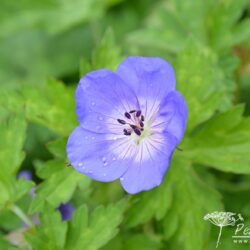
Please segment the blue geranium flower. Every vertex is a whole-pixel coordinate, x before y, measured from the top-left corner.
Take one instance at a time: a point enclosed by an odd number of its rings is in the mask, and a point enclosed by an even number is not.
[[[31,171],[27,170],[24,170],[20,171],[17,177],[18,178],[23,178],[25,180],[32,180],[32,175]]]
[[[67,220],[71,220],[73,214],[75,210],[75,208],[69,203],[67,203],[63,204],[63,203],[59,206],[58,210],[60,211],[61,215],[63,221]]]
[[[160,185],[167,170],[174,150],[181,140],[185,131],[187,116],[187,109],[184,99],[175,89],[175,77],[174,72],[170,64],[160,58],[135,57],[126,58],[119,66],[116,73],[105,69],[94,71],[88,74],[81,79],[76,92],[76,111],[80,126],[75,129],[68,139],[67,148],[68,158],[75,169],[79,172],[86,175],[95,180],[105,182],[113,181],[119,179],[123,187],[127,192],[132,194],[151,189]]]

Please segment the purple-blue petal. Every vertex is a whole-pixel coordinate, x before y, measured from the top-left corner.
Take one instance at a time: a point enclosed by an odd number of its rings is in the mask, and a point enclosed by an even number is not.
[[[123,80],[125,82],[134,90],[140,101],[140,105],[143,106],[148,105],[144,102],[152,102],[152,104],[155,99],[160,100],[164,97],[171,91],[175,90],[176,81],[174,71],[172,67],[169,63],[164,60],[160,58],[146,57],[136,56],[127,57],[118,67],[117,73]]]
[[[124,113],[132,109],[138,109],[139,105],[136,96],[133,92],[128,85],[127,85],[112,71],[103,69],[92,72],[88,74],[81,79],[76,92],[76,111],[78,119],[82,127],[88,130],[99,133],[105,133],[110,132],[110,125],[114,124],[115,128],[114,129],[115,131],[118,124],[117,119],[121,119],[124,117]]]
[[[172,91],[164,98],[160,105],[158,117],[158,120],[165,122],[163,127],[164,127],[163,131],[172,134],[177,139],[177,143],[181,143],[180,142],[184,134],[186,127],[188,111],[187,108],[185,101],[181,94],[176,91]]]
[[[149,190],[160,185],[169,166],[171,158],[175,148],[176,144],[176,138],[168,133],[161,134],[155,134],[148,146],[144,144],[143,148],[142,153],[149,155],[145,161],[145,155],[140,162],[135,162],[131,164],[129,168],[120,179],[121,184],[126,191],[131,194],[135,194],[140,192]]]
[[[127,138],[123,136],[122,138],[116,137],[115,136],[107,137],[107,135],[102,133],[95,133],[82,128],[83,127],[77,127],[70,136],[68,140],[67,147],[67,152],[68,158],[73,167],[79,172],[88,176],[93,179],[105,182],[112,181],[118,178],[126,171],[129,166],[129,159],[117,159],[119,158],[115,150],[122,150],[126,142]]]

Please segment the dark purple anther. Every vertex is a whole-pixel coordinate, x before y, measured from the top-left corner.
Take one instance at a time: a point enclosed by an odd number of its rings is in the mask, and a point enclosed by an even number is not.
[[[123,120],[119,119],[116,120],[119,122],[119,123],[124,125],[125,124],[127,123]]]
[[[141,121],[145,121],[143,120],[145,119],[143,115],[141,117]]]
[[[124,114],[126,118],[131,119],[131,115],[127,112],[124,113],[126,114]]]
[[[130,124],[130,126],[132,129],[136,129],[137,127],[137,126]]]
[[[142,127],[144,127],[144,124],[141,120],[140,125]]]
[[[139,137],[141,135],[141,131],[137,128],[135,128],[134,131]]]
[[[131,135],[131,132],[127,131],[127,129],[124,129],[123,131],[125,136],[126,134],[127,136]]]
[[[133,113],[137,111],[136,110],[133,110],[129,111],[129,113]]]
[[[141,111],[139,109],[136,113],[136,117],[140,117],[141,113]]]

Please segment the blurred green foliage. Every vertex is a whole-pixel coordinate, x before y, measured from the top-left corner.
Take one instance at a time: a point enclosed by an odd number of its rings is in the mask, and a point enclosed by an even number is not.
[[[250,4],[245,0],[159,0],[155,1],[109,0],[56,0],[34,1],[29,0],[13,1],[2,0],[0,11],[0,136],[0,249],[69,250],[166,250],[210,250],[215,248],[218,232],[218,228],[203,220],[203,216],[214,211],[230,211],[242,214],[246,223],[250,228],[250,121],[248,116],[250,111]],[[133,196],[125,194],[117,182],[111,183],[94,182],[66,166],[67,162],[65,148],[68,136],[76,125],[74,92],[80,76],[90,71],[101,68],[115,70],[120,61],[128,55],[160,56],[174,65],[177,78],[177,89],[184,95],[189,109],[188,128],[180,148],[174,154],[170,168],[162,185],[156,189]],[[248,249],[249,244],[234,244],[231,238],[234,228],[225,228],[219,249]],[[76,207],[72,221],[62,221],[57,209],[60,204],[70,202]],[[32,182],[16,178],[21,169],[29,169],[33,175]],[[39,225],[32,224],[33,216],[39,216]],[[30,193],[35,186],[35,197]],[[22,222],[32,225],[23,227]]]

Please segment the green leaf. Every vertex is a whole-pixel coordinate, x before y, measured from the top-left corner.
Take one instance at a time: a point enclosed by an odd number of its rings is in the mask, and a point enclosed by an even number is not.
[[[162,222],[163,226],[163,235],[164,239],[168,240],[172,237],[173,237],[176,232],[178,229],[179,223],[179,219],[178,215],[175,210],[172,209],[168,211]]]
[[[104,68],[109,69],[115,71],[118,65],[121,61],[122,60],[120,47],[116,44],[114,34],[112,30],[113,29],[107,29],[101,41],[95,49],[92,55],[91,65],[90,63],[89,63],[84,59],[82,59],[81,64],[80,73],[81,71],[81,76],[86,74],[91,71]]]
[[[2,237],[0,235],[0,246],[2,249],[6,249],[10,246],[6,240]]]
[[[208,3],[200,0],[193,1],[191,0],[182,1],[178,0],[172,0],[168,1],[163,1],[156,5],[148,19],[146,21],[146,27],[137,31],[133,32],[128,36],[128,40],[132,47],[136,47],[141,49],[141,47],[145,48],[145,53],[149,50],[153,50],[152,57],[154,52],[154,51],[158,49],[157,54],[161,56],[167,53],[165,52],[177,53],[185,47],[187,41],[187,37],[191,38],[192,37],[201,41],[205,40],[206,30],[204,20]],[[158,53],[162,52],[162,54]]]
[[[68,138],[62,138],[58,139],[54,141],[50,141],[47,145],[48,150],[57,158],[64,159],[66,158],[66,149],[65,151],[66,147],[67,141]]]
[[[123,250],[157,250],[161,249],[162,245],[159,239],[151,237],[145,234],[134,234],[136,235],[132,235],[125,241]]]
[[[171,175],[170,180],[173,186],[173,204],[170,211],[178,216],[178,227],[176,232],[171,239],[170,243],[173,244],[173,249],[195,250],[204,250],[205,240],[209,232],[206,224],[203,219],[205,214],[212,211],[220,211],[222,208],[221,197],[215,190],[200,179],[191,166],[189,162],[175,158],[174,158],[168,174]],[[165,220],[169,220],[169,223],[164,222],[165,232],[171,230],[173,226],[171,223],[172,217],[170,217],[171,213],[167,213]]]
[[[230,45],[231,46],[249,41],[250,33],[250,18],[248,18],[242,21],[233,29],[232,33],[232,37],[230,41],[231,42]]]
[[[190,139],[185,146],[187,150],[184,154],[193,161],[204,165],[213,167],[222,171],[246,174],[250,174],[250,163],[249,159],[250,145],[250,118],[242,117],[243,110],[243,106],[236,106],[225,112],[215,116],[203,125]]]
[[[39,250],[43,249],[52,250],[63,250],[64,248],[65,240],[66,238],[67,226],[66,222],[62,222],[60,213],[47,204],[44,208],[42,212],[40,218],[40,223],[42,224],[37,227],[39,228],[34,228],[27,231],[26,237],[27,241],[31,244],[33,250]]]
[[[60,173],[60,171],[64,170],[67,166],[64,160],[60,159],[52,159],[54,160],[49,160],[45,162],[39,161],[35,161],[34,163],[37,170],[37,175],[42,179],[48,179],[51,175],[55,174]]]
[[[0,208],[5,205],[9,201],[15,201],[28,191],[31,187],[30,182],[28,186],[26,185],[20,185],[19,186],[20,182],[15,182],[17,172],[24,158],[24,153],[22,150],[24,142],[26,135],[26,122],[22,114],[16,115],[7,112],[3,117],[1,116],[3,113],[0,114],[0,134],[1,138],[0,145],[0,162],[1,166],[0,177],[0,185],[1,189],[0,202]]]
[[[208,38],[210,43],[212,47],[218,51],[225,51],[237,42],[237,37],[235,40],[232,30],[234,29],[238,30],[237,25],[241,26],[241,22],[238,22],[243,12],[247,5],[247,1],[245,0],[234,1],[234,0],[226,0],[221,1],[214,1],[210,8],[209,17],[207,21],[208,34],[209,34]],[[240,41],[240,37],[239,39],[238,41]]]
[[[87,0],[83,2],[80,0],[73,0],[70,4],[68,1],[48,0],[38,2],[34,4],[31,0],[24,0],[13,4],[9,4],[8,1],[3,1],[2,7],[0,13],[2,25],[1,35],[10,34],[15,31],[29,28],[39,25],[39,27],[48,31],[51,33],[55,33],[62,32],[80,23],[86,22],[100,17],[104,14],[105,9],[110,5],[116,4],[117,0],[105,1],[91,0]],[[10,15],[4,15],[4,11],[10,11]]]
[[[121,51],[118,45],[116,44],[114,34],[112,30],[108,29],[104,35],[104,36],[100,43],[94,51],[93,55],[92,56],[92,62],[93,66],[95,69],[106,68],[115,71],[122,58],[121,55]]]
[[[35,184],[31,181],[23,180],[25,179],[22,178],[18,179],[15,183],[15,190],[16,190],[15,194],[14,199],[13,201],[17,201],[23,197],[23,196],[29,192],[34,185]]]
[[[142,193],[132,197],[130,203],[130,207],[127,213],[126,221],[125,222],[128,227],[133,227],[139,225],[137,224],[142,224],[148,221],[154,217],[158,220],[162,219],[168,210],[171,206],[172,202],[172,187],[169,181],[168,173],[163,183],[158,187],[150,191]]]
[[[220,1],[212,0],[207,1],[197,0],[188,0],[184,1],[178,0],[170,0],[168,1],[161,1],[153,8],[152,13],[146,20],[145,27],[135,31],[128,35],[127,39],[131,48],[148,53],[150,50],[150,55],[172,53],[177,53],[183,49],[186,45],[188,38],[196,41],[212,48],[216,51],[222,54],[236,44],[247,40],[249,35],[249,25],[248,21],[239,21],[243,12],[247,6],[247,0],[241,0],[237,1],[231,0],[224,0]]]
[[[76,119],[75,113],[74,88],[67,87],[60,82],[53,80],[49,80],[45,86],[34,88],[27,87],[23,89],[23,93],[25,98],[26,113],[27,117],[30,121],[38,123],[45,126],[58,134],[68,136],[77,124]]]
[[[37,29],[33,29],[20,31],[5,39],[0,39],[0,63],[4,66],[0,68],[0,80],[4,87],[25,85],[29,84],[29,87],[35,86],[38,87],[46,82],[48,77],[61,77],[73,74],[78,70],[80,57],[81,58],[82,54],[89,56],[93,43],[93,39],[90,27],[80,27],[78,26],[64,33],[51,36],[45,31]],[[12,51],[15,51],[15,57],[11,55]]]
[[[0,196],[0,209],[5,205],[10,198],[10,196],[8,188],[4,183],[3,184],[1,180],[0,182],[0,191],[1,189]]]
[[[224,73],[220,68],[215,54],[207,48],[197,44],[193,40],[193,44],[189,44],[178,56],[175,66],[176,70],[177,82],[178,83],[177,88],[184,96],[188,107],[188,117],[187,130],[189,131],[196,126],[209,118],[218,110],[224,110],[231,106],[232,96],[232,82],[225,79]]]
[[[74,214],[73,220],[69,224],[69,228],[68,232],[66,245],[66,249],[71,250],[95,250],[99,249],[104,245],[118,233],[118,226],[121,222],[125,206],[124,200],[115,205],[111,205],[106,208],[101,206],[96,208],[91,214],[88,219],[88,210],[86,206],[82,206],[77,209]]]
[[[42,210],[46,201],[53,207],[58,207],[61,203],[65,203],[70,200],[78,184],[82,181],[89,182],[89,179],[76,171],[65,166],[61,163],[62,169],[51,174],[45,181],[38,185],[35,198],[33,199],[29,209],[29,213],[33,214],[34,213]]]
[[[7,175],[16,174],[17,171],[25,156],[22,150],[24,142],[26,135],[26,122],[22,114],[14,115],[9,114],[6,118],[2,119],[0,118],[0,138],[1,136],[0,145],[0,156],[1,172],[0,176],[5,174]]]

